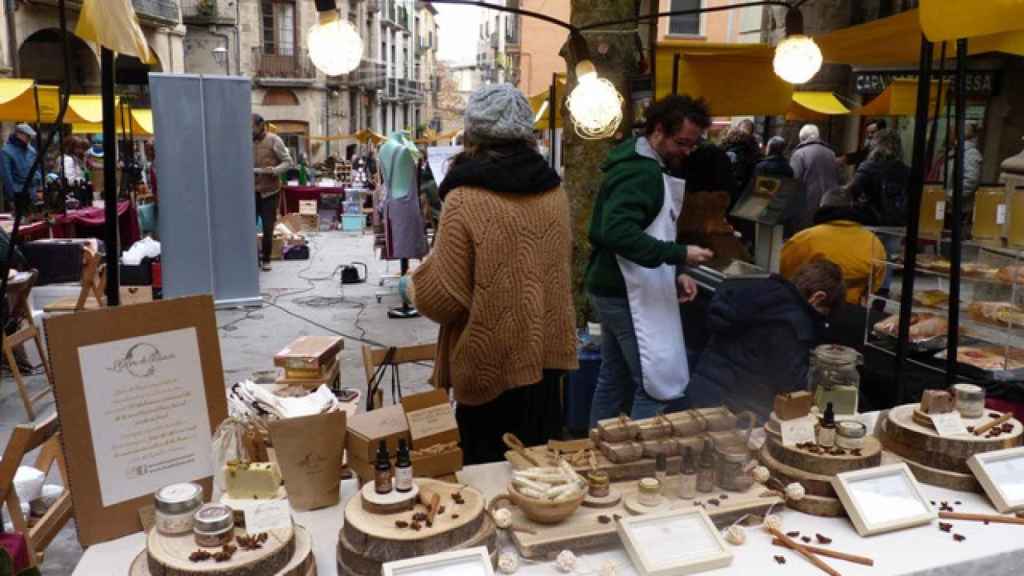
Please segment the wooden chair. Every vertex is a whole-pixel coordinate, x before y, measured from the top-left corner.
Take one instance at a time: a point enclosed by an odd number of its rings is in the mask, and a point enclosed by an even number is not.
[[[106,284],[106,265],[102,262],[103,258],[95,247],[87,246],[83,247],[82,258],[81,286],[79,296],[73,297],[61,298],[44,306],[44,311],[49,313],[58,312],[75,312],[87,309],[91,310],[101,308],[106,305],[104,295]]]
[[[71,494],[68,488],[66,466],[61,446],[59,422],[55,413],[38,426],[20,425],[15,428],[0,460],[0,502],[7,505],[9,515],[16,531],[22,533],[27,541],[30,561],[34,565],[41,563],[45,549],[73,515]],[[14,477],[26,454],[40,447],[34,466],[46,475],[55,462],[65,489],[54,504],[47,509],[43,516],[30,524],[21,511],[20,500],[14,489]]]
[[[11,371],[29,419],[34,420],[36,415],[32,405],[52,393],[53,382],[48,359],[43,347],[40,333],[33,320],[28,298],[38,278],[38,272],[33,270],[27,273],[21,272],[8,284],[8,299],[11,309],[11,317],[19,323],[18,328],[13,334],[3,336],[2,351]],[[14,354],[15,349],[22,346],[29,341],[34,341],[36,347],[47,377],[47,388],[33,396],[28,391]]]
[[[373,381],[378,369],[382,364],[386,364],[395,370],[399,369],[397,365],[416,362],[434,361],[436,353],[436,343],[387,348],[374,348],[367,345],[362,345],[362,354],[366,379],[368,396],[371,392],[369,388]],[[376,408],[383,406],[383,391],[378,389],[372,398],[368,397],[368,401],[372,401]],[[394,350],[390,355],[390,360],[388,352]]]

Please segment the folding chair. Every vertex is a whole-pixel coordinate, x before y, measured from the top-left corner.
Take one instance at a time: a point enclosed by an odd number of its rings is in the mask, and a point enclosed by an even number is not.
[[[2,352],[14,379],[29,419],[34,420],[36,415],[32,405],[52,393],[52,377],[48,360],[43,347],[40,333],[34,324],[28,298],[38,278],[38,271],[34,270],[20,273],[8,284],[8,301],[11,306],[11,316],[18,324],[18,328],[13,334],[3,336]],[[36,347],[47,377],[46,389],[32,396],[28,391],[14,353],[15,349],[22,346],[29,341],[34,341]]]
[[[436,353],[436,343],[401,347],[373,348],[367,345],[363,345],[362,354],[367,384],[367,409],[378,408],[383,405],[383,392],[379,386],[385,368],[389,367],[397,373],[398,365],[415,362],[434,361]],[[396,377],[392,384],[398,388],[392,391],[400,398],[401,394],[400,382]]]

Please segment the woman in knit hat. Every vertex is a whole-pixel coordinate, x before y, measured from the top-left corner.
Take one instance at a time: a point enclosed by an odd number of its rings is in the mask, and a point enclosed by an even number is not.
[[[412,275],[412,292],[417,310],[441,325],[433,379],[435,385],[451,389],[457,403],[456,412],[465,464],[503,460],[504,448],[501,435],[514,432],[527,446],[543,444],[562,430],[559,384],[566,371],[577,368],[575,325],[570,270],[572,239],[568,198],[560,186],[560,178],[537,151],[533,130],[533,112],[523,94],[509,83],[483,87],[471,95],[465,113],[465,150],[454,158],[438,192],[444,202],[434,249]]]

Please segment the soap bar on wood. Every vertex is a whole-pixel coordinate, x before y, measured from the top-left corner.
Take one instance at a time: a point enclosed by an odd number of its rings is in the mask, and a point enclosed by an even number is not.
[[[268,462],[232,462],[225,463],[224,469],[227,492],[230,497],[238,499],[269,499],[275,497],[281,484],[281,478],[274,465]]]
[[[798,391],[776,395],[774,403],[774,411],[778,419],[785,421],[804,417],[809,414],[813,403],[813,396],[807,391]]]
[[[953,412],[955,405],[953,394],[945,390],[925,390],[922,395],[920,406],[922,412],[926,414],[941,414]]]

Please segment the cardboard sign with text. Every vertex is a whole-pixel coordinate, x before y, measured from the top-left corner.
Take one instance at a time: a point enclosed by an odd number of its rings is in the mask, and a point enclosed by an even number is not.
[[[152,503],[154,492],[171,483],[198,481],[207,495],[212,493],[212,432],[227,415],[225,385],[212,297],[205,295],[50,317],[45,322],[57,409],[60,416],[70,488],[80,543],[84,547],[140,531],[139,509]]]

